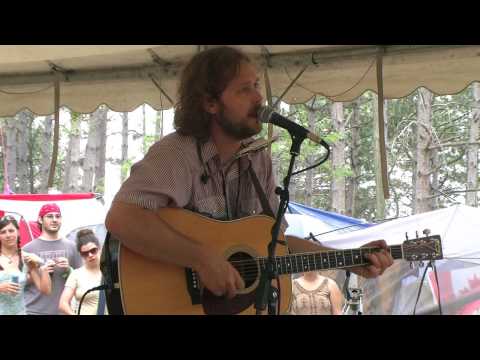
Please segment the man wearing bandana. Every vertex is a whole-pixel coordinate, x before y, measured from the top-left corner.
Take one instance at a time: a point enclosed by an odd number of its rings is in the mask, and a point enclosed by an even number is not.
[[[27,314],[32,315],[54,315],[59,314],[58,306],[60,297],[63,291],[66,280],[72,268],[76,269],[82,266],[82,262],[73,242],[61,237],[59,233],[62,223],[62,217],[60,209],[57,204],[53,203],[43,205],[38,214],[38,224],[42,232],[39,237],[24,246],[24,250],[35,254],[39,256],[44,260],[50,274],[52,282],[52,291],[50,295],[41,294],[32,284],[27,284],[25,291],[25,298]]]

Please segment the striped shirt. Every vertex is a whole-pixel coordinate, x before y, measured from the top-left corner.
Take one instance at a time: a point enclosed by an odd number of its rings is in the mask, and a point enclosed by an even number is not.
[[[215,144],[210,140],[200,145],[200,151],[204,164],[202,164],[198,153],[196,140],[192,137],[173,133],[166,136],[151,147],[143,159],[132,166],[130,176],[124,183],[113,201],[120,201],[136,205],[143,208],[154,210],[164,207],[172,207],[183,208],[220,220],[229,220],[262,213],[263,209],[257,193],[249,174],[248,167],[252,167],[266,195],[273,212],[276,213],[278,206],[278,199],[274,192],[276,185],[272,170],[271,158],[266,151],[251,151],[242,156],[234,156],[232,160],[222,166]],[[253,139],[248,139],[242,142],[242,149],[253,143]],[[202,181],[203,173],[208,173],[208,179]]]

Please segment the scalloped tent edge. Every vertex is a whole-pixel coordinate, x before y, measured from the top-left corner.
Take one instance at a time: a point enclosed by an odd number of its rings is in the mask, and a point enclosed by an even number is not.
[[[58,79],[60,86],[60,104],[80,113],[90,113],[102,103],[117,111],[131,111],[146,102],[156,110],[172,108],[165,94],[175,103],[178,77],[183,66],[189,58],[206,46],[188,45],[112,45],[98,46],[82,45],[36,46],[0,46],[0,116],[10,116],[25,108],[38,115],[54,114],[54,91],[53,82]],[[351,101],[367,91],[377,92],[377,78],[374,63],[380,47],[367,45],[235,45],[253,57],[260,70],[259,75],[267,70],[273,97],[280,97],[284,92],[283,101],[293,104],[306,102],[317,94],[335,101]],[[453,45],[417,46],[413,45],[403,46],[383,46],[383,96],[387,99],[406,97],[420,87],[424,87],[436,94],[456,94],[474,81],[480,81],[480,46]],[[292,84],[293,77],[303,69],[304,73]]]

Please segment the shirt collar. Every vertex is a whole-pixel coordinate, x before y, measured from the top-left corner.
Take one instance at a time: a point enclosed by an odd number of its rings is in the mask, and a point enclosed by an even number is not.
[[[210,136],[210,138],[206,141],[207,142],[201,143],[200,149],[201,148],[202,157],[204,162],[208,162],[213,158],[218,155],[218,151]],[[247,147],[256,140],[255,138],[251,137],[241,141],[241,148],[239,149],[243,149]]]

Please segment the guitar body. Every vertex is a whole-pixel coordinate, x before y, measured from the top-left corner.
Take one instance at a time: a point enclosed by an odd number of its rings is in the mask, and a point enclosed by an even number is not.
[[[112,313],[119,313],[118,305],[121,304],[123,314],[170,314],[174,315],[205,314],[255,314],[254,301],[260,275],[259,267],[250,265],[243,273],[239,271],[246,283],[246,288],[232,300],[217,297],[201,288],[196,302],[190,291],[192,283],[183,267],[152,260],[133,252],[114,240],[105,250],[114,253],[109,264],[104,261],[104,254],[102,254],[102,272],[116,278],[116,270],[107,267],[118,265],[118,278],[110,279],[119,285],[119,290],[107,291],[107,303]],[[251,260],[249,264],[255,264],[255,258],[268,256],[267,246],[271,239],[270,233],[274,220],[267,216],[259,215],[232,221],[220,221],[208,218],[183,209],[162,208],[158,211],[158,215],[175,230],[185,236],[214,248],[232,263]],[[280,289],[280,313],[286,313],[290,307],[291,291],[291,275],[280,277],[279,287],[274,280],[273,285]],[[287,255],[288,251],[286,245],[277,244],[275,256]],[[118,245],[118,253],[113,248]],[[280,240],[285,240],[282,233]]]
[[[108,234],[103,248],[100,265],[104,283],[107,284],[106,297],[109,314],[170,314],[174,315],[205,314],[255,314],[255,296],[261,274],[266,271],[268,253],[267,248],[271,238],[270,234],[274,223],[272,218],[261,215],[248,217],[232,221],[220,221],[208,218],[183,209],[162,208],[157,215],[176,231],[193,240],[214,248],[235,267],[246,284],[245,289],[241,291],[231,300],[215,296],[207,289],[202,287],[197,274],[192,269],[152,260],[131,251]],[[288,275],[279,277],[278,283],[274,280],[272,285],[279,290],[280,315],[286,313],[290,307],[292,289],[290,274],[305,272],[368,265],[366,254],[382,250],[377,247],[362,247],[357,249],[335,250],[289,254],[283,234],[281,233],[275,253],[274,265],[277,273]],[[443,259],[440,235],[425,237],[404,241],[402,245],[393,245],[388,248],[393,259],[404,259],[408,261],[429,261]]]

